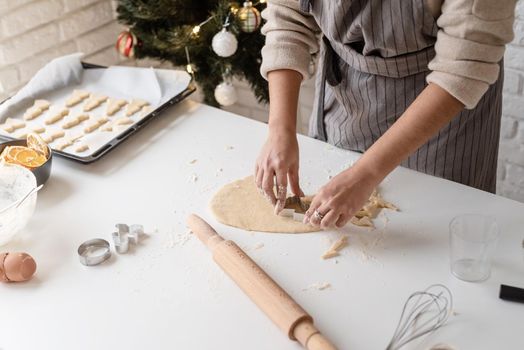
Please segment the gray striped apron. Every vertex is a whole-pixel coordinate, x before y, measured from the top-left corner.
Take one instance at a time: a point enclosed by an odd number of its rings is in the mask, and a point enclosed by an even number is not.
[[[425,78],[429,74],[428,63],[435,55],[434,46],[438,29],[434,18],[426,8],[424,0],[299,0],[301,11],[310,13],[314,17],[322,32],[321,52],[317,74],[315,112],[310,123],[310,135],[342,148],[359,152],[366,151],[402,114],[427,85]],[[502,62],[498,81],[491,85],[475,109],[462,111],[436,135],[403,162],[403,166],[490,192],[495,192],[503,81],[502,76]]]

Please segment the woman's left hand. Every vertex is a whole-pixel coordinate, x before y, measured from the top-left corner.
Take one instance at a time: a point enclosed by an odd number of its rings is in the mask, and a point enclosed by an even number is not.
[[[318,191],[313,200],[308,211],[305,214],[304,222],[322,228],[343,227],[365,203],[378,184],[372,177],[354,167],[340,173],[332,179]]]

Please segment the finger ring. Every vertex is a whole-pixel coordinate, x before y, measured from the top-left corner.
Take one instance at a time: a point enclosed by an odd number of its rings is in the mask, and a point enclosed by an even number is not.
[[[320,221],[322,221],[322,220],[324,217],[324,215],[319,212],[317,211],[319,210],[315,210],[314,212],[314,216]]]

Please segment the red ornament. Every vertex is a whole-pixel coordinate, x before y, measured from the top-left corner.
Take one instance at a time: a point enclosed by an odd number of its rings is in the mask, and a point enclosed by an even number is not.
[[[135,47],[138,43],[137,37],[130,31],[126,30],[126,31],[121,32],[118,36],[116,43],[116,48],[119,53],[124,56],[129,58],[133,58],[135,54]]]

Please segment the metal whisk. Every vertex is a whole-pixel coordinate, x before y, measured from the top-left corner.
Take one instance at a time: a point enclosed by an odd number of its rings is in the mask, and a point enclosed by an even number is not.
[[[395,350],[400,349],[408,343],[420,337],[436,330],[445,324],[452,311],[452,295],[450,291],[446,286],[440,284],[436,284],[430,286],[423,291],[418,291],[410,295],[405,304],[394,334],[386,350]]]

